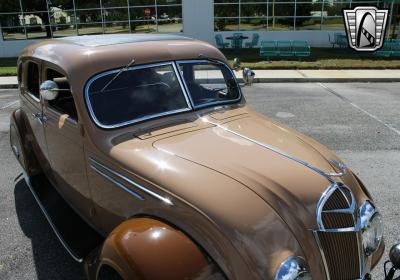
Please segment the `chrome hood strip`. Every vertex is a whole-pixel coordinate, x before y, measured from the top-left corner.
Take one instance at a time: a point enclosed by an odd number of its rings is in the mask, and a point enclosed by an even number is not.
[[[330,172],[326,172],[314,166],[283,151],[273,146],[263,143],[234,131],[223,126],[217,123],[215,123],[204,117],[198,116],[205,122],[211,124],[225,131],[233,134],[249,141],[262,147],[263,147],[288,159],[298,163],[310,169],[315,172],[324,177],[332,184],[335,182],[331,177],[340,177],[347,173],[347,169],[344,164],[334,161],[328,161],[342,172],[338,173]]]
[[[115,176],[121,179],[130,185],[143,192],[167,204],[168,205],[174,205],[172,201],[170,199],[148,189],[140,184],[137,183],[125,176],[113,170],[109,167],[101,163],[97,160],[91,157],[90,156],[90,161],[96,165],[106,170]]]

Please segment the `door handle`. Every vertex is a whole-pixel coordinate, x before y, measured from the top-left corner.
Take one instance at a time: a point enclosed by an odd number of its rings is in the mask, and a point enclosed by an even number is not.
[[[36,119],[43,125],[47,122],[48,118],[47,117],[44,113],[39,112],[37,113],[32,113],[32,116]]]

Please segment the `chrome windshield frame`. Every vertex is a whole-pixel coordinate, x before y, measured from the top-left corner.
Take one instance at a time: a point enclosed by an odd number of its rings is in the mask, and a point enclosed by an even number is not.
[[[223,62],[218,60],[210,60],[203,58],[202,59],[194,60],[181,60],[175,61],[177,67],[178,73],[180,77],[183,82],[185,89],[190,100],[192,106],[195,110],[218,105],[223,105],[235,103],[239,102],[242,98],[242,92],[233,70],[227,65]],[[190,63],[194,64],[195,63],[200,63],[219,64],[224,66],[231,74],[238,86],[239,96],[235,99],[224,101],[219,101],[198,105],[196,106],[193,101],[191,97],[190,91],[184,78],[181,72],[178,67],[182,64],[190,64]]]
[[[92,120],[99,128],[106,129],[115,129],[157,118],[182,113],[213,106],[231,104],[240,102],[242,99],[242,92],[238,82],[237,83],[236,77],[231,68],[223,62],[218,60],[208,60],[203,58],[198,60],[189,60],[169,61],[158,63],[146,64],[128,67],[125,71],[129,71],[168,65],[172,66],[174,72],[178,81],[187,105],[185,108],[154,114],[150,114],[142,117],[111,125],[102,124],[97,118],[94,112],[89,96],[89,91],[90,87],[94,81],[102,77],[113,74],[118,73],[122,67],[102,72],[91,77],[86,84],[84,88],[84,98],[89,115]],[[228,69],[238,85],[239,96],[235,99],[224,101],[211,102],[206,104],[195,106],[191,97],[190,92],[178,66],[185,63],[201,63],[220,64]]]
[[[178,81],[184,97],[186,101],[187,107],[180,109],[169,111],[164,112],[156,114],[150,114],[142,117],[111,125],[106,125],[101,123],[97,118],[94,112],[89,96],[89,90],[93,82],[100,78],[105,76],[114,74],[120,72],[121,68],[106,71],[93,76],[88,81],[85,86],[84,93],[85,102],[90,116],[95,124],[99,127],[105,129],[113,129],[122,127],[153,119],[160,117],[191,111],[193,108],[180,76],[180,74],[177,67],[173,61],[169,61],[167,62],[159,63],[147,64],[136,66],[132,66],[128,68],[124,71],[131,71],[162,66],[171,66]]]

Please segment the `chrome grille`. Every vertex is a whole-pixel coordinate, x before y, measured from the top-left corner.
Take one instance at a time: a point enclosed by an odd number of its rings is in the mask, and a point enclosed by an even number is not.
[[[320,232],[318,235],[322,248],[323,248],[331,280],[348,280],[359,279],[360,271],[359,255],[357,243],[357,235],[353,232],[343,232],[339,233],[335,232]]]
[[[330,280],[347,280],[360,279],[362,273],[360,268],[363,264],[363,260],[360,256],[358,232],[356,230],[356,206],[355,200],[351,192],[346,186],[334,182],[323,195],[320,200],[317,209],[317,217],[319,230],[315,231],[315,235],[323,257],[328,276]]]

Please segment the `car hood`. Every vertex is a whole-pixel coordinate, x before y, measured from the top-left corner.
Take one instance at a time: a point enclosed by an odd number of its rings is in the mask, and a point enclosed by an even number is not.
[[[202,122],[211,123],[211,127],[156,140],[152,145],[157,149],[223,174],[243,184],[262,198],[280,215],[290,224],[293,217],[297,218],[296,224],[305,229],[316,229],[316,206],[321,196],[331,184],[325,174],[341,172],[332,162],[339,162],[338,158],[326,148],[312,140],[293,131],[256,114],[249,114],[238,119],[219,122],[209,117],[202,117]],[[336,180],[344,180],[347,178],[336,178]]]
[[[168,215],[167,220],[173,218],[176,224],[185,227],[183,221],[189,217],[192,222],[185,229],[190,232],[193,227],[202,233],[197,235],[200,244],[207,244],[208,241],[201,241],[202,235],[207,240],[216,239],[215,234],[208,236],[214,226],[233,243],[247,263],[255,263],[260,275],[267,275],[267,279],[272,278],[283,259],[290,255],[305,255],[314,271],[319,270],[322,274],[323,268],[317,257],[319,252],[314,240],[312,230],[317,230],[316,211],[318,202],[331,183],[324,174],[340,172],[331,161],[340,161],[335,155],[319,143],[265,117],[254,112],[246,106],[238,109],[223,110],[219,113],[206,113],[187,120],[184,125],[167,125],[162,128],[152,128],[150,132],[132,133],[111,141],[113,145],[109,153],[114,158],[126,169],[143,177],[152,182],[173,199],[175,204],[184,203],[183,208],[177,207],[173,215]],[[365,196],[351,172],[347,172],[344,176],[334,177],[335,181],[343,182],[352,190],[358,203]],[[200,226],[201,222],[196,217],[196,213],[201,213],[213,226]]]

